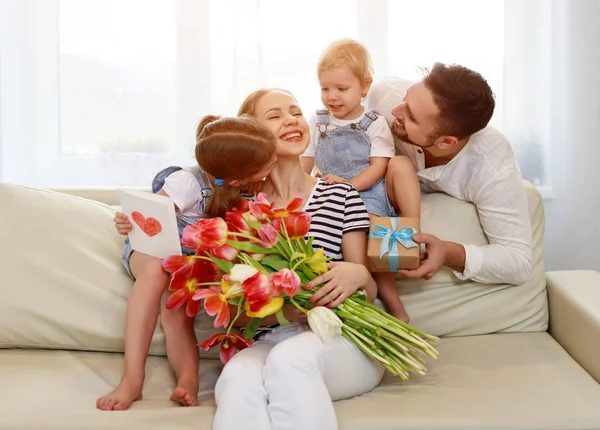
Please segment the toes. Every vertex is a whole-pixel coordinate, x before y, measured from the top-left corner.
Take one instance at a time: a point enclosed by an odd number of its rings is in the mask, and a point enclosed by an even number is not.
[[[118,400],[114,399],[110,398],[112,399],[108,399],[108,400],[105,404],[105,410],[115,410],[115,405],[119,404],[118,403]]]
[[[181,387],[177,387],[173,392],[170,399],[175,402],[179,403],[183,406],[197,406],[197,399],[190,395],[185,389]]]
[[[113,407],[112,409],[115,410],[125,410],[129,408],[130,404],[128,404],[124,402],[117,402]]]
[[[96,407],[101,410],[104,402],[104,397],[101,397],[96,400]]]

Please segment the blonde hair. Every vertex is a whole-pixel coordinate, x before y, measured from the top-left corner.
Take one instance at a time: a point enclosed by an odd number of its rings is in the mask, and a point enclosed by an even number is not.
[[[357,41],[347,38],[343,38],[333,42],[323,51],[318,62],[317,69],[317,74],[319,75],[324,72],[344,65],[348,66],[356,77],[364,84],[372,80],[374,71],[370,54],[364,45]]]

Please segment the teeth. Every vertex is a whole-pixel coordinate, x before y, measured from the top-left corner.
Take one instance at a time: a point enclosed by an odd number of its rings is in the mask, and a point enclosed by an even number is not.
[[[301,137],[301,134],[297,132],[293,132],[282,136],[282,140],[288,140],[295,137]]]

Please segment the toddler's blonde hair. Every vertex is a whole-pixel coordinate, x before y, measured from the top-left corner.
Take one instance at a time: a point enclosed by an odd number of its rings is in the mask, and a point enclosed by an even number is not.
[[[371,58],[369,53],[365,46],[359,42],[349,38],[343,38],[334,41],[323,52],[318,62],[317,71],[318,75],[324,72],[343,65],[347,65],[359,80],[364,84],[373,78],[374,71]]]

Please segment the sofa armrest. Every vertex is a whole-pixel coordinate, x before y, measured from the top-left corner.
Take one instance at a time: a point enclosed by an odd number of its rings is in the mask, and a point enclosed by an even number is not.
[[[549,332],[559,343],[596,381],[600,382],[600,273],[595,271],[574,270],[566,271],[547,272],[547,284],[550,318]]]

